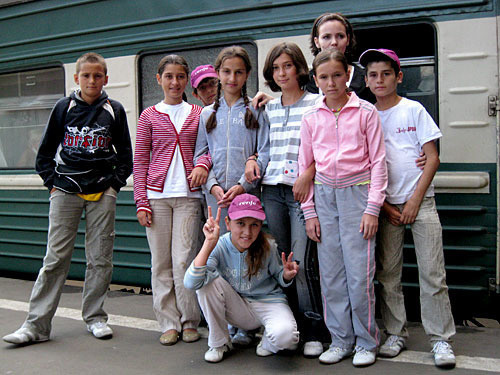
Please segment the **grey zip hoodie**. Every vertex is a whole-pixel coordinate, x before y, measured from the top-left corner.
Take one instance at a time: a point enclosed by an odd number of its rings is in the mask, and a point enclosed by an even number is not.
[[[213,112],[213,105],[205,107],[201,113],[195,150],[194,162],[195,166],[199,166],[197,162],[199,158],[209,152],[212,160],[212,165],[207,182],[204,186],[204,190],[208,194],[213,186],[218,184],[225,191],[239,183],[248,193],[257,186],[259,181],[250,184],[245,180],[244,171],[247,158],[257,152],[259,157],[257,161],[260,171],[260,175],[263,176],[269,160],[269,120],[264,110],[257,111],[250,105],[250,109],[259,123],[259,129],[247,129],[244,120],[246,108],[242,97],[230,108],[222,96],[216,115],[217,119],[217,126],[208,134],[206,130],[206,123]]]

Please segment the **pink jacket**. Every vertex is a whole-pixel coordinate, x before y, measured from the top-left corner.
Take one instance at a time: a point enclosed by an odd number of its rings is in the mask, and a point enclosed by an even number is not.
[[[144,210],[151,212],[147,195],[147,190],[162,192],[169,167],[175,150],[178,145],[181,153],[185,171],[185,178],[190,182],[187,178],[193,168],[194,149],[198,130],[199,118],[202,107],[193,104],[191,111],[182,127],[180,133],[177,132],[168,115],[157,111],[154,106],[146,108],[141,114],[137,126],[135,155],[133,164],[134,180],[134,197],[138,211]],[[201,188],[189,189],[193,192]]]
[[[326,105],[324,99],[304,114],[301,127],[301,138],[299,152],[299,175],[314,161],[316,168],[315,181],[338,188],[346,187],[370,181],[368,201],[365,213],[378,216],[382,205],[385,199],[385,190],[387,186],[387,173],[384,140],[379,116],[375,107],[367,101],[358,98],[355,93],[350,93],[350,97],[347,103],[340,112],[338,119]],[[313,181],[306,201],[301,206],[306,219],[317,217],[313,197]]]

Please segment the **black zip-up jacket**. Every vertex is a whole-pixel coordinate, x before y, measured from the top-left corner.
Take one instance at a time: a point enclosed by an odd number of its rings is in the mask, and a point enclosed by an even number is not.
[[[125,111],[123,107],[119,102],[109,99],[105,91],[91,106],[79,97],[79,93],[73,93],[68,97],[63,98],[58,101],[51,112],[36,158],[36,170],[43,180],[46,187],[50,190],[54,187],[69,193],[79,193],[88,194],[101,192],[111,187],[118,192],[120,188],[126,185],[126,180],[132,172],[132,149]]]

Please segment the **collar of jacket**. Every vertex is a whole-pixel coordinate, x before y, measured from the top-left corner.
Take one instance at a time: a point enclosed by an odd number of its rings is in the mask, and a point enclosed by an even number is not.
[[[244,101],[245,100],[241,97],[230,107],[229,106],[226,101],[224,97],[221,97],[220,100],[220,105],[221,107],[230,108],[244,107],[245,106]]]
[[[223,238],[229,251],[230,251],[233,253],[240,255],[246,255],[246,254],[248,250],[243,251],[245,252],[240,252],[234,245],[232,242],[231,237],[231,232],[227,232],[227,234],[222,236],[221,238]]]
[[[348,94],[349,98],[348,102],[344,105],[343,109],[352,107],[355,108],[359,108],[360,106],[360,100],[358,96],[353,92],[349,92]],[[319,110],[327,110],[328,112],[332,112],[330,108],[326,105],[326,97],[318,103],[316,104],[316,108]]]
[[[70,94],[71,99],[75,100],[77,103],[82,105],[89,106],[93,106],[97,107],[102,105],[108,100],[108,96],[106,92],[103,90],[100,97],[91,104],[89,104],[82,99],[80,95],[80,89],[77,89]]]

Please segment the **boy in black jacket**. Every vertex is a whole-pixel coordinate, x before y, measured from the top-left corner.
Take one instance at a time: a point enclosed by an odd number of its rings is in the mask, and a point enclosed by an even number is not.
[[[106,62],[100,54],[86,53],[77,60],[74,78],[80,89],[57,102],[51,113],[36,159],[36,169],[50,193],[49,231],[46,256],[31,294],[28,317],[20,329],[4,337],[4,341],[15,344],[47,341],[50,335],[52,319],[55,313],[69,268],[78,226],[83,210],[86,212],[86,233],[85,237],[87,265],[83,294],[82,315],[89,331],[97,338],[110,338],[113,333],[107,322],[107,315],[103,309],[104,300],[111,280],[116,196],[121,187],[126,186],[126,180],[132,172],[132,150],[125,112],[121,104],[108,98],[102,88],[108,82]]]

